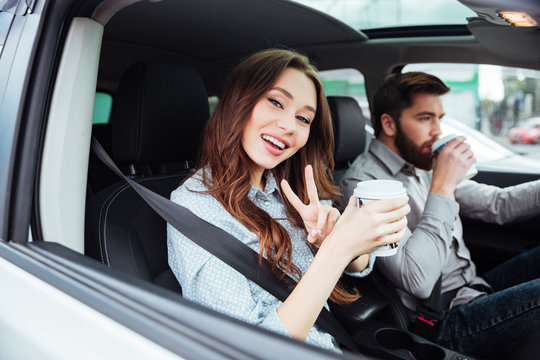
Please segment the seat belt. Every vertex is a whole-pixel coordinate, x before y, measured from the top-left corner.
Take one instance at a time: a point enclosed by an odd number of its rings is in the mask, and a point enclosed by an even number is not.
[[[412,331],[425,338],[432,341],[435,341],[438,334],[441,321],[444,319],[450,303],[457,293],[460,288],[443,293],[441,292],[442,286],[442,275],[441,275],[435,285],[429,297],[420,301],[416,308],[416,317],[413,323]]]
[[[289,284],[276,278],[272,272],[267,262],[259,263],[259,254],[227,232],[200,218],[184,207],[150,190],[123,174],[102,147],[94,136],[92,136],[91,147],[95,154],[106,166],[123,179],[133,188],[150,207],[168,223],[196,244],[221,260],[283,302],[287,299],[296,283],[290,276],[286,275]],[[359,352],[358,347],[352,338],[338,321],[324,306],[315,323],[323,330],[329,333],[343,345],[355,352]]]

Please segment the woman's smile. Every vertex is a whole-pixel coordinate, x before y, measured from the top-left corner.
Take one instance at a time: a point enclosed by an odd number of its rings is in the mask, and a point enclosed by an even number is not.
[[[293,155],[306,144],[310,131],[311,123],[315,116],[317,104],[316,88],[312,80],[299,70],[292,68],[286,68],[271,89],[259,99],[253,109],[249,118],[246,123],[242,137],[242,147],[253,163],[253,167],[251,168],[253,183],[258,184],[264,170],[272,169]]]
[[[266,149],[273,155],[278,156],[283,154],[284,150],[285,150],[289,147],[286,142],[285,140],[279,139],[273,136],[265,134],[264,133],[261,137],[261,138]]]

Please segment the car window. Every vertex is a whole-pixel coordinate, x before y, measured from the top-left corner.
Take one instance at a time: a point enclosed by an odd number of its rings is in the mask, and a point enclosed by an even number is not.
[[[534,122],[533,118],[540,116],[540,71],[518,68],[491,65],[473,64],[459,64],[440,63],[436,64],[411,64],[404,67],[403,72],[414,71],[423,71],[436,75],[451,88],[451,92],[442,97],[447,117],[454,120],[446,123],[446,128],[457,123],[463,132],[473,129],[481,133],[480,137],[489,139],[518,153],[540,158],[536,153],[540,152],[540,131],[533,129],[521,131],[524,125]],[[445,122],[443,118],[442,125],[444,133]],[[492,145],[487,145],[488,151]]]
[[[209,106],[209,111],[210,115],[213,114],[214,111],[219,101],[219,97],[217,96],[211,96],[208,98]]]
[[[363,74],[358,70],[348,68],[350,69],[340,69],[321,71],[320,70],[319,75],[323,84],[326,96],[350,96],[355,98],[362,110],[364,116],[368,119],[370,118],[370,113],[368,100],[366,94],[365,82]]]
[[[405,1],[387,0],[374,1],[370,0],[293,0],[302,4],[316,9],[337,18],[355,29],[362,29],[419,25],[448,24],[466,24],[466,18],[477,15],[458,1],[436,0],[431,0],[428,7],[423,0],[409,0]]]
[[[93,124],[108,124],[112,107],[113,99],[109,93],[98,91],[96,93],[94,107],[93,120]],[[209,104],[210,114],[212,114],[219,100],[218,96],[212,96],[208,98]]]
[[[108,124],[112,107],[112,97],[109,93],[103,92],[96,92],[94,107],[93,120],[93,124]]]

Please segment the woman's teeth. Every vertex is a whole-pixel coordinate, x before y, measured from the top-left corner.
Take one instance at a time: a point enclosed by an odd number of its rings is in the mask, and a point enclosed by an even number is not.
[[[270,142],[278,147],[282,150],[286,147],[286,145],[278,140],[270,136],[266,135],[262,135],[262,138],[265,140]]]

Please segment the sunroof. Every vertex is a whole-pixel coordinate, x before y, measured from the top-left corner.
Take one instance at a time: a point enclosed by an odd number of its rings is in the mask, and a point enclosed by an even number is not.
[[[408,26],[450,24],[466,24],[466,18],[477,16],[473,11],[457,1],[441,0],[292,0],[316,9],[334,17],[354,28],[359,30],[381,28]]]

